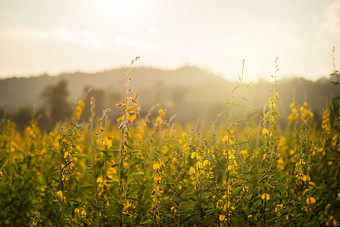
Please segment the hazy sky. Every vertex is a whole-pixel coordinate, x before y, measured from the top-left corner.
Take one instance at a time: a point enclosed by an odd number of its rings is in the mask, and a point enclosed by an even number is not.
[[[294,75],[314,79],[327,75],[332,71],[331,51],[333,46],[337,48],[335,53],[337,68],[340,69],[340,1],[322,0],[212,0],[71,0],[0,0],[0,77],[20,75],[40,74],[44,72],[55,74],[63,72],[103,70],[126,65],[136,56],[142,57],[136,66],[148,66],[161,67],[166,69],[179,67],[185,64],[196,65],[233,80],[237,78],[237,74],[241,71],[242,59],[246,58],[245,75],[246,80],[254,80],[259,77],[270,78],[275,66],[275,58],[278,57],[280,69],[279,77]]]

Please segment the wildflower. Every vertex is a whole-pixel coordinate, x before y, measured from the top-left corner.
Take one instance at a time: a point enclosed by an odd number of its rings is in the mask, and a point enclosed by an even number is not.
[[[161,182],[162,178],[159,176],[155,176],[154,179],[155,184],[159,184],[157,185],[161,184]]]
[[[194,175],[195,173],[195,169],[192,167],[190,167],[189,172],[190,175]]]
[[[271,109],[276,107],[275,100],[273,97],[270,97],[269,100],[269,108]]]
[[[288,120],[290,121],[290,123],[294,120],[298,118],[299,114],[296,106],[297,105],[296,102],[294,102],[290,104],[291,112],[292,113],[288,116]]]
[[[81,217],[84,218],[86,217],[86,212],[83,208],[80,213]]]
[[[57,194],[57,198],[62,201],[66,200],[65,199],[65,198],[62,191],[58,191]]]
[[[330,133],[331,127],[330,120],[330,116],[331,112],[329,108],[327,108],[324,112],[323,116],[322,125],[323,133],[324,131],[325,135],[329,135]]]
[[[157,117],[156,120],[156,125],[159,126],[163,124],[163,119],[161,117]]]
[[[106,149],[108,149],[112,147],[112,140],[110,138],[106,137],[105,138],[102,142],[102,145],[106,147]]]
[[[316,202],[315,198],[311,197],[309,197],[306,199],[306,203],[309,205],[314,204]]]
[[[124,120],[124,115],[120,116],[122,117],[117,118],[117,122],[119,123]]]
[[[163,109],[159,109],[159,114],[163,117],[165,117],[165,113]]]
[[[78,102],[78,105],[74,113],[74,115],[78,121],[80,119],[82,112],[84,108],[84,104],[80,99]]]
[[[262,135],[267,136],[269,135],[269,131],[265,128],[263,128],[262,133]]]
[[[219,215],[219,219],[222,223],[226,218],[226,216],[222,214]]]
[[[314,114],[309,108],[308,110],[308,106],[307,102],[304,102],[304,105],[300,107],[301,116],[301,120],[303,124],[306,124],[307,123],[307,119],[312,119],[314,118]]]
[[[138,96],[138,92],[137,91],[133,99],[131,100],[134,105],[138,105],[138,102],[136,100]]]
[[[160,169],[160,165],[157,163],[156,162],[153,166],[153,168],[156,172]]]
[[[262,200],[268,201],[270,198],[269,194],[265,193],[261,195]]]

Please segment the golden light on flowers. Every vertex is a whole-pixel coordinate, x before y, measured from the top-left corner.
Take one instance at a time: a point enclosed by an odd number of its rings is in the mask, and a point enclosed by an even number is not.
[[[74,117],[75,116],[77,120],[79,120],[82,114],[82,112],[84,108],[85,105],[84,105],[83,101],[79,100],[78,103],[78,105],[74,113]]]
[[[156,120],[156,125],[159,126],[163,124],[163,119],[161,117],[157,117]]]
[[[305,124],[307,123],[307,120],[312,120],[314,118],[314,114],[308,107],[308,106],[307,102],[304,102],[303,106],[300,107],[301,119],[302,123]]]
[[[138,226],[142,225],[161,226],[241,226],[264,225],[285,226],[290,224],[300,226],[337,225],[337,204],[340,200],[340,194],[335,183],[338,164],[340,140],[337,124],[339,114],[330,107],[325,110],[322,122],[317,119],[306,127],[313,114],[306,102],[300,107],[295,103],[291,103],[291,115],[279,121],[278,104],[279,94],[274,91],[263,111],[263,118],[246,111],[244,115],[238,113],[248,109],[247,98],[243,99],[245,105],[236,103],[230,114],[226,113],[220,120],[211,123],[205,119],[198,123],[182,124],[166,119],[166,109],[151,109],[148,114],[137,105],[138,92],[133,94],[127,82],[126,96],[119,105],[118,123],[110,124],[110,120],[93,114],[88,122],[85,118],[78,127],[83,103],[79,101],[73,116],[48,133],[40,129],[34,120],[21,132],[15,129],[15,125],[6,119],[0,121],[0,189],[0,201],[11,206],[4,206],[0,213],[0,225],[8,226],[12,223],[40,225],[44,224],[79,226]],[[21,209],[22,204],[32,204],[26,208],[29,215],[14,214]],[[247,85],[241,84],[238,89],[242,91]],[[94,98],[91,109],[94,114]],[[284,100],[285,92],[279,97]]]
[[[327,135],[329,135],[331,130],[330,117],[331,112],[329,108],[325,108],[327,109],[324,112],[322,122],[322,126],[323,132]]]
[[[288,116],[288,120],[290,121],[291,124],[293,120],[298,119],[299,115],[297,107],[297,103],[295,102],[294,102],[290,104],[291,112],[292,113]]]

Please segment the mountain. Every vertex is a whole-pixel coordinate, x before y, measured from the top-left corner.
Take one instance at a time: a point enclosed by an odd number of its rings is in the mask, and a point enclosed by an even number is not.
[[[138,101],[142,106],[142,111],[147,111],[152,106],[158,103],[168,110],[169,115],[176,114],[178,121],[193,122],[198,118],[213,120],[220,111],[228,110],[227,100],[241,102],[241,94],[244,98],[245,105],[251,105],[253,111],[260,112],[272,94],[274,89],[280,94],[279,107],[280,113],[286,116],[290,113],[289,104],[295,101],[301,106],[305,100],[315,113],[317,118],[321,118],[323,109],[329,104],[333,97],[340,95],[340,89],[332,84],[329,78],[323,78],[317,81],[312,81],[302,78],[280,79],[276,87],[270,82],[263,80],[258,81],[250,86],[243,94],[240,93],[241,89],[236,89],[232,95],[232,89],[237,86],[239,82],[231,82],[218,75],[206,71],[194,66],[186,66],[173,70],[164,70],[155,68],[139,67],[132,69],[130,87],[139,93]],[[27,78],[9,78],[0,80],[0,109],[6,109],[10,112],[15,112],[23,108],[32,107],[34,103],[39,109],[44,105],[41,95],[46,87],[55,85],[62,80],[66,80],[69,93],[69,102],[74,103],[75,99],[81,97],[87,87],[92,87],[95,91],[90,95],[95,95],[97,111],[100,116],[102,109],[109,107],[115,116],[120,112],[114,105],[123,99],[125,94],[125,85],[127,80],[124,67],[95,73],[86,73],[78,72],[61,74],[57,76],[44,75]]]
[[[39,106],[43,104],[40,96],[45,87],[57,84],[61,80],[67,81],[70,93],[70,97],[72,101],[75,97],[80,97],[86,87],[92,87],[98,89],[103,89],[107,91],[113,91],[121,93],[125,90],[124,84],[125,84],[127,80],[124,68],[115,69],[94,73],[81,73],[83,72],[67,73],[61,74],[57,76],[52,76],[44,75],[27,78],[8,78],[0,80],[0,108],[7,108],[11,110],[16,110],[21,107],[35,104]],[[163,84],[167,86],[179,85],[186,86],[201,83],[207,81],[225,81],[220,77],[206,72],[196,67],[190,66],[186,66],[173,70],[164,70],[153,68],[144,68],[146,67],[133,68],[131,72],[132,79],[129,85],[136,90],[143,89],[149,89],[157,85],[162,85]]]

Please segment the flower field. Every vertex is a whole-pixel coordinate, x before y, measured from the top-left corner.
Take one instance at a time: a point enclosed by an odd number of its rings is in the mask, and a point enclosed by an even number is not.
[[[60,122],[51,133],[39,129],[39,120],[35,117],[22,133],[16,130],[15,124],[5,118],[0,122],[0,226],[326,226],[338,226],[340,221],[340,114],[336,102],[325,103],[322,119],[317,123],[308,103],[290,103],[291,113],[287,116],[281,115],[278,105],[280,98],[275,89],[280,84],[276,80],[277,67],[275,73],[272,94],[260,114],[250,114],[248,100],[241,95],[251,84],[245,84],[241,75],[237,87],[230,93],[240,95],[239,102],[227,101],[230,113],[217,114],[216,121],[209,124],[194,118],[192,124],[182,125],[176,123],[176,118],[169,116],[164,108],[153,107],[146,116],[139,113],[138,93],[129,87],[131,65],[126,72],[127,79],[125,99],[117,105],[122,115],[116,119],[109,119],[110,109],[104,109],[102,116],[96,116],[94,111],[96,100],[91,98],[91,116],[87,122],[79,122],[85,103],[80,99],[71,119]]]

